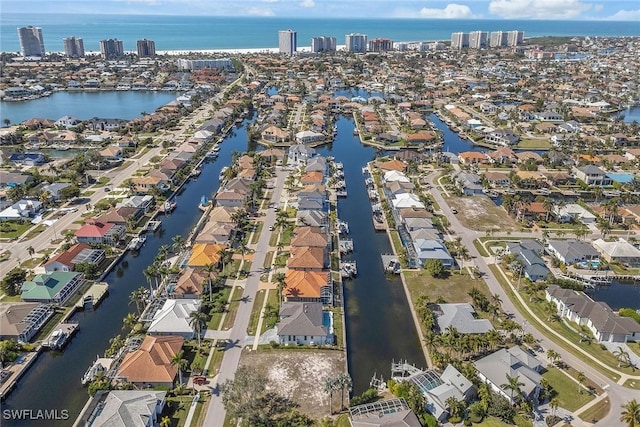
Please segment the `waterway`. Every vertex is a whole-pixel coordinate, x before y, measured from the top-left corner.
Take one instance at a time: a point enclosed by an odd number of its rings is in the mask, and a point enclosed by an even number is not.
[[[471,141],[460,138],[460,136],[449,128],[446,123],[441,120],[436,114],[430,114],[428,118],[432,121],[438,130],[442,132],[443,140],[444,138],[443,152],[450,152],[456,154],[467,151],[485,152],[487,150],[482,147],[474,145]]]
[[[322,155],[334,157],[343,164],[349,197],[338,199],[338,217],[348,222],[355,249],[351,257],[357,263],[358,275],[355,279],[346,281],[345,288],[346,326],[349,370],[354,383],[354,394],[359,394],[368,388],[372,376],[376,373],[389,379],[391,360],[405,359],[419,367],[427,367],[400,277],[385,275],[380,254],[391,253],[391,246],[386,233],[376,232],[373,227],[371,210],[361,168],[376,157],[376,149],[361,145],[358,137],[353,136],[354,123],[351,118],[340,117],[337,122],[338,133],[334,143],[320,150]]]
[[[76,117],[82,120],[90,119],[94,117],[107,118],[116,118],[128,120],[141,116],[142,112],[151,113],[161,106],[165,105],[174,100],[180,95],[176,92],[158,91],[98,91],[94,92],[76,91],[63,91],[56,92],[49,96],[33,100],[13,102],[0,102],[0,115],[3,119],[9,119],[13,125],[29,119],[38,117],[56,120],[66,115]]]
[[[622,283],[615,281],[608,286],[599,287],[588,291],[587,294],[596,301],[601,301],[606,303],[615,311],[624,308],[640,309],[640,284]]]
[[[20,382],[18,386],[3,404],[1,409],[67,410],[71,420],[76,418],[88,398],[88,394],[79,380],[93,361],[107,349],[109,339],[121,333],[122,319],[135,308],[128,301],[132,291],[147,284],[142,269],[151,264],[161,245],[171,245],[173,236],[180,235],[186,236],[195,225],[201,214],[197,207],[203,194],[208,197],[219,187],[219,174],[222,167],[231,163],[232,153],[236,151],[245,151],[247,147],[246,125],[249,121],[245,120],[242,125],[227,137],[222,144],[218,159],[214,162],[202,164],[202,174],[196,180],[189,182],[176,198],[177,208],[172,214],[162,218],[162,230],[156,234],[149,236],[136,258],[129,252],[104,280],[110,285],[109,295],[95,311],[80,312],[73,317],[80,322],[79,331],[63,352],[48,352],[43,354]],[[49,420],[39,424],[50,426],[69,426],[71,421],[56,421]],[[20,421],[2,420],[2,426],[29,425]]]

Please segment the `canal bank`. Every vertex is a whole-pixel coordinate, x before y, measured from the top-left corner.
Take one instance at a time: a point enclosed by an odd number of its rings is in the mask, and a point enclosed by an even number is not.
[[[347,258],[356,262],[358,269],[357,277],[344,281],[344,294],[348,363],[354,385],[353,394],[360,394],[369,387],[369,382],[374,374],[389,377],[391,360],[404,359],[421,367],[427,366],[401,280],[398,276],[386,276],[379,254],[392,252],[386,232],[375,232],[373,225],[372,213],[361,169],[377,155],[375,149],[362,145],[358,137],[353,135],[354,123],[352,119],[341,116],[337,121],[338,132],[335,141],[330,145],[319,150],[322,155],[335,157],[336,161],[343,163],[345,177],[348,187],[348,197],[338,199],[338,212],[340,219],[349,223],[349,238],[353,239],[355,251]]]
[[[109,295],[101,305],[100,310],[79,312],[71,318],[80,322],[79,332],[62,353],[53,351],[42,354],[3,404],[3,409],[68,410],[69,419],[75,419],[88,398],[87,392],[80,381],[87,368],[109,345],[108,340],[121,332],[122,319],[134,308],[128,299],[132,291],[147,284],[143,271],[153,260],[161,245],[171,245],[173,236],[178,235],[187,236],[202,215],[198,207],[201,196],[217,191],[219,184],[218,176],[222,167],[231,163],[233,151],[246,151],[248,141],[245,128],[250,121],[245,119],[242,126],[229,134],[222,144],[218,160],[202,164],[202,172],[197,180],[191,180],[176,197],[177,209],[170,214],[162,217],[162,226],[154,235],[150,233],[144,247],[136,254],[129,251],[120,262],[104,279],[110,286]],[[46,420],[46,426],[65,426],[70,422],[62,420]],[[2,426],[28,425],[18,420],[3,420]]]

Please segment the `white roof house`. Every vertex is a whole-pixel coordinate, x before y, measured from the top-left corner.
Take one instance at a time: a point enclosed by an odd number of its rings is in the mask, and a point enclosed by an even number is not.
[[[395,209],[410,208],[425,208],[425,205],[420,201],[419,197],[414,194],[410,193],[401,193],[395,195],[394,199],[392,200],[392,204]]]
[[[148,390],[144,391],[130,390],[113,390],[109,392],[99,392],[92,401],[93,413],[92,411],[87,421],[87,425],[95,426],[124,427],[151,427],[157,425],[165,403],[166,391],[152,391]]]
[[[453,303],[451,304],[438,304],[437,321],[440,330],[444,333],[447,328],[452,327],[456,328],[460,333],[467,334],[472,333],[483,334],[494,328],[488,319],[478,319],[474,317],[475,311],[471,305],[467,303]]]
[[[390,182],[395,181],[409,183],[410,181],[408,177],[403,173],[399,171],[394,170],[390,170],[390,171],[385,172],[383,176],[385,182]]]
[[[610,242],[599,239],[591,242],[595,249],[599,251],[608,262],[615,261],[634,267],[640,266],[640,250],[622,238],[619,238],[619,240]]]
[[[26,219],[34,215],[42,209],[42,203],[36,200],[20,200],[9,207],[0,212],[0,220],[13,220]]]
[[[583,207],[577,204],[567,204],[561,207],[554,206],[553,211],[559,222],[569,222],[573,220],[582,222],[584,224],[591,224],[595,222],[596,216]]]
[[[152,335],[176,335],[191,339],[195,336],[195,332],[189,322],[191,313],[199,309],[201,302],[199,299],[167,299],[160,310],[155,314],[151,324],[147,332]]]

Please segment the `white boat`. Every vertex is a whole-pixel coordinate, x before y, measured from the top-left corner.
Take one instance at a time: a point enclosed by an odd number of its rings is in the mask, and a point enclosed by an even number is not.
[[[142,235],[141,236],[137,236],[133,238],[130,242],[128,246],[128,249],[133,250],[139,250],[143,245],[146,241],[146,236]]]
[[[146,230],[149,231],[157,231],[158,229],[161,225],[161,221],[159,220],[151,220],[147,223]]]
[[[198,168],[196,168],[191,171],[191,175],[192,177],[196,177],[200,175],[201,174],[201,170]]]
[[[230,168],[226,166],[222,168],[219,175],[219,180],[222,181],[226,179],[226,171]]]
[[[56,350],[61,348],[64,344],[67,338],[67,334],[63,330],[59,329],[54,331],[51,335],[47,341],[43,342],[43,346],[44,346],[52,350]]]
[[[342,220],[338,219],[337,222],[337,227],[340,234],[349,234],[349,228],[348,223]]]
[[[173,211],[176,207],[178,205],[174,202],[170,200],[166,200],[163,206],[163,209],[164,213],[168,213]]]
[[[113,359],[111,358],[103,358],[97,357],[95,362],[90,366],[81,379],[81,384],[86,385],[92,382],[100,376],[104,376],[112,365]]]

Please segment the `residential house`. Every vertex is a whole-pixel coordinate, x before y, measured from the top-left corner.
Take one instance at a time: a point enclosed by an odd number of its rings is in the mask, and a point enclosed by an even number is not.
[[[437,239],[417,239],[413,241],[414,249],[421,263],[424,265],[430,260],[435,259],[441,261],[445,268],[451,268],[454,264],[454,260],[441,240]]]
[[[125,227],[121,225],[110,223],[103,223],[94,218],[89,218],[82,227],[75,231],[74,235],[78,243],[85,243],[91,245],[96,245],[105,244],[113,246],[117,245],[118,242],[124,238],[125,232]]]
[[[618,240],[609,242],[599,238],[592,243],[594,247],[602,256],[607,262],[617,262],[626,266],[634,268],[640,267],[640,250],[623,238],[619,238]]]
[[[473,151],[469,151],[465,152],[458,153],[458,159],[460,163],[467,165],[477,164],[481,164],[487,162],[488,158],[485,154]]]
[[[394,170],[386,171],[383,175],[383,179],[385,183],[395,182],[399,182],[403,183],[410,184],[410,180],[403,172]]]
[[[140,390],[106,390],[98,391],[89,404],[87,411],[82,414],[80,424],[95,427],[154,427],[159,425],[162,412],[165,405],[166,391]]]
[[[596,220],[596,216],[580,205],[572,203],[561,206],[553,206],[553,213],[559,223],[580,222],[586,225],[593,224]]]
[[[63,305],[80,289],[84,282],[82,273],[56,271],[51,273],[41,274],[37,275],[31,280],[23,282],[21,289],[21,299],[26,302],[36,302]]]
[[[290,147],[288,151],[288,158],[287,165],[294,167],[301,166],[305,164],[308,160],[316,155],[316,150],[303,144],[295,144]]]
[[[449,409],[447,401],[451,396],[458,401],[464,401],[469,402],[475,397],[476,393],[475,387],[472,382],[459,372],[453,365],[449,364],[445,369],[440,376],[438,384],[425,393],[423,390],[426,402],[426,409],[440,421],[444,421],[449,414]]]
[[[191,313],[200,310],[201,299],[182,299],[169,299],[165,300],[164,304],[154,315],[147,332],[151,335],[171,335],[183,337],[185,340],[194,339],[196,333],[190,321]]]
[[[55,183],[47,184],[42,187],[42,190],[49,193],[49,199],[55,201],[59,201],[61,197],[59,191],[72,185],[70,183],[56,182]]]
[[[403,397],[394,399],[383,400],[355,406],[349,407],[349,419],[351,427],[419,427],[422,425],[415,414],[409,407]]]
[[[439,329],[442,333],[446,332],[448,328],[455,328],[459,333],[466,334],[484,334],[493,329],[491,322],[487,319],[477,319],[475,315],[475,311],[471,305],[467,303],[452,303],[450,304],[438,304],[434,312]]]
[[[201,243],[210,243],[227,246],[236,227],[234,223],[226,222],[208,221],[197,235],[194,242]]]
[[[485,141],[505,146],[510,146],[519,143],[520,137],[511,131],[503,129],[499,129],[491,132],[485,135]]]
[[[285,287],[283,290],[283,296],[285,301],[300,302],[320,302],[326,305],[331,305],[333,302],[333,286],[329,272],[325,271],[309,271],[293,269],[288,269],[285,274]]]
[[[493,391],[503,396],[513,404],[522,397],[528,400],[537,398],[540,388],[540,381],[542,377],[539,372],[543,369],[542,363],[534,356],[519,347],[512,347],[507,349],[503,348],[485,357],[474,362],[478,377],[482,381],[488,384]],[[521,383],[520,390],[522,396],[512,395],[512,392],[506,390],[501,386],[509,381],[507,377],[518,377],[518,381]]]
[[[134,207],[124,206],[113,208],[96,218],[97,222],[106,223],[118,224],[126,227],[128,224],[136,225],[144,213],[142,210]]]
[[[577,178],[583,182],[588,185],[603,186],[608,186],[612,185],[613,181],[608,177],[606,172],[600,168],[594,165],[586,165],[575,169],[575,173]]]
[[[66,115],[54,122],[54,126],[67,128],[68,129],[77,126],[81,123],[81,120],[75,117],[70,116]]]
[[[424,209],[425,205],[421,202],[419,197],[412,193],[401,193],[395,195],[391,201],[393,208],[397,210],[405,208],[420,208]]]
[[[290,243],[291,247],[316,247],[327,248],[329,241],[327,234],[321,227],[300,226],[293,229],[293,237]]]
[[[36,200],[27,200],[23,199],[6,208],[0,212],[0,221],[11,220],[29,220],[37,215],[41,211],[43,206],[41,202]]]
[[[515,255],[522,267],[522,275],[533,282],[547,280],[547,279],[551,273],[541,256],[543,248],[539,243],[530,240],[526,240],[521,242],[511,242],[507,243],[508,252]]]
[[[402,161],[395,159],[376,163],[378,167],[382,172],[382,173],[386,175],[386,172],[393,171],[403,173],[406,169],[406,164]]]
[[[528,203],[522,202],[516,205],[516,220],[540,220],[545,219],[548,213],[544,203],[540,202],[530,202]]]
[[[224,249],[224,246],[218,244],[196,243],[192,246],[190,258],[186,264],[190,267],[204,267],[207,265],[217,265],[220,261],[221,258],[220,251]]]
[[[555,257],[565,264],[589,263],[599,260],[599,254],[590,243],[576,240],[550,240],[547,245],[546,249],[549,254]]]
[[[13,163],[17,165],[30,166],[38,166],[43,164],[46,162],[46,158],[40,153],[13,153],[9,158],[9,162]]]
[[[299,210],[296,214],[297,220],[299,225],[305,225],[317,227],[324,227],[328,226],[329,222],[328,215],[326,211],[320,210]]]
[[[57,271],[68,272],[73,271],[76,265],[80,263],[86,263],[100,265],[106,258],[104,250],[92,248],[86,244],[82,243],[77,243],[68,249],[51,257],[44,265],[45,273],[51,273]]]
[[[122,160],[123,154],[122,148],[118,146],[108,146],[99,152],[99,153],[103,160],[115,162]]]
[[[295,139],[298,144],[303,144],[307,143],[320,142],[325,140],[325,137],[323,133],[306,130],[304,131],[300,131],[295,134]]]
[[[0,302],[0,340],[7,340],[12,339],[22,343],[28,343],[38,332],[41,328],[54,314],[54,309],[52,305],[39,303],[14,302],[6,303]]]
[[[184,343],[184,338],[179,336],[153,336],[147,335],[139,348],[125,355],[119,367],[116,379],[132,383],[136,386],[144,388],[147,387],[166,387],[173,388],[175,379],[177,374],[177,368],[172,362],[173,357],[181,350]]]
[[[317,175],[315,175],[316,180],[309,182],[302,182],[305,183],[311,183],[320,184],[323,182],[324,178],[328,171],[328,167],[326,158],[322,156],[316,156],[307,160],[306,164],[304,168],[305,174],[311,172],[317,172],[322,173],[323,179],[319,181]]]
[[[483,175],[484,178],[489,185],[493,188],[502,188],[511,186],[511,181],[507,174],[500,172],[487,171]]]
[[[154,175],[148,175],[144,176],[130,178],[135,187],[135,191],[140,192],[150,192],[153,188],[157,188],[163,191],[170,188],[171,181],[165,177]]]
[[[287,262],[287,267],[291,269],[309,271],[321,271],[324,269],[328,268],[328,261],[327,252],[324,248],[301,246],[291,248],[290,257]]]
[[[324,312],[322,304],[318,302],[290,302],[288,301],[281,304],[279,316],[280,320],[276,325],[276,329],[279,342],[282,345],[318,345],[333,344],[334,341],[333,336],[332,317],[330,312]]]
[[[150,195],[135,195],[131,196],[120,203],[121,206],[134,207],[141,211],[143,215],[148,213],[153,207],[155,203],[154,197]]]
[[[272,125],[264,129],[261,134],[262,138],[266,141],[276,143],[281,143],[289,141],[289,132],[276,126]]]
[[[208,285],[209,280],[215,280],[215,273],[208,273],[201,269],[187,268],[182,273],[178,279],[177,283],[170,289],[171,298],[177,298],[196,299],[201,296]]]
[[[556,305],[560,316],[580,325],[587,326],[598,342],[620,342],[635,341],[640,338],[640,325],[632,318],[617,316],[606,303],[595,301],[583,293],[569,289],[563,289],[556,285],[549,285],[545,291],[545,298]]]
[[[482,195],[483,193],[483,189],[480,178],[477,174],[469,173],[462,171],[458,171],[452,175],[453,180],[458,188],[462,191],[463,195],[467,196]]]

